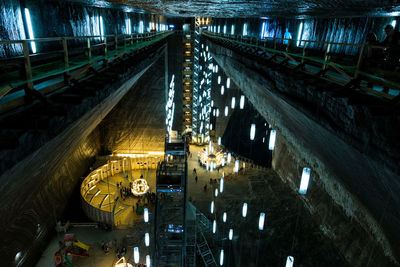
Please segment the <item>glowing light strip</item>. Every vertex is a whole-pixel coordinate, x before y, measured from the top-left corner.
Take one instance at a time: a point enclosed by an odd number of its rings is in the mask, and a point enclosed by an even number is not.
[[[303,22],[301,22],[299,26],[299,28],[297,40],[297,46],[301,45],[300,44],[300,40],[302,36],[303,24]]]
[[[33,39],[35,38],[34,35],[31,19],[30,13],[28,8],[25,8],[25,15],[27,23],[28,29],[29,39]],[[31,42],[31,45],[32,53],[36,53],[36,51],[37,51],[35,42]]]

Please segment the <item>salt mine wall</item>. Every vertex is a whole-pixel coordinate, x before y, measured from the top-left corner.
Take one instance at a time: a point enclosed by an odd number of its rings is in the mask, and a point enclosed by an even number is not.
[[[164,152],[165,134],[165,90],[164,81],[165,77],[164,68],[164,59],[160,58],[143,76],[138,82],[126,95],[121,101],[104,119],[98,127],[101,137],[102,154],[107,155],[113,153],[135,153]]]
[[[322,218],[320,227],[325,227],[327,236],[338,242],[335,243],[353,266],[365,266],[365,262],[375,266],[391,266],[389,261],[399,261],[399,237],[398,226],[400,222],[399,201],[400,190],[398,162],[399,156],[398,137],[393,136],[392,127],[399,124],[399,117],[373,117],[368,107],[349,104],[347,99],[334,97],[328,93],[318,89],[319,84],[313,85],[302,81],[291,73],[286,73],[254,58],[249,58],[209,41],[208,45],[215,60],[233,80],[260,113],[277,132],[278,147],[272,153],[272,166],[284,181],[288,182],[294,190],[298,190],[299,181],[303,167],[311,167],[311,193],[302,198],[311,213]],[[354,245],[346,237],[355,230]],[[369,246],[373,247],[373,254],[369,253]]]
[[[2,12],[0,15],[0,40],[15,40],[28,38],[27,25],[26,19],[24,13],[24,7],[29,9],[32,22],[32,26],[35,38],[40,38],[70,36],[87,36],[100,35],[100,15],[103,20],[103,30],[105,35],[114,34],[127,34],[126,20],[128,17],[131,21],[131,30],[133,34],[139,32],[139,21],[143,21],[144,32],[150,32],[150,22],[159,23],[166,23],[166,19],[162,16],[143,13],[124,12],[121,8],[103,8],[66,1],[55,1],[43,0],[39,1],[29,0],[24,1],[12,0],[0,0],[0,8]],[[22,45],[0,45],[0,58],[14,56],[22,54]],[[41,42],[36,44],[39,53],[44,50],[54,49],[54,50],[63,48],[61,42]],[[92,40],[98,43],[100,40]]]
[[[234,25],[234,35],[243,35],[243,24],[247,22],[247,35],[260,38],[263,31],[265,37],[269,37],[282,38],[286,28],[288,28],[291,34],[293,39],[298,39],[299,33],[300,23],[303,23],[302,33],[299,38],[306,40],[342,43],[349,43],[356,44],[365,43],[365,39],[368,33],[375,33],[379,41],[383,41],[385,37],[384,27],[392,22],[395,17],[365,17],[361,18],[319,18],[295,19],[275,18],[261,19],[257,18],[249,19],[242,18],[232,19],[213,19],[211,27],[216,26],[218,32],[218,26],[220,26],[220,33],[223,33],[224,24],[226,27],[226,34],[231,34],[232,25]],[[358,48],[339,46],[333,46],[330,51],[339,53],[354,54],[358,52]],[[309,43],[307,47],[321,50],[327,47],[319,44],[313,44]],[[265,31],[262,30],[263,22],[265,25]]]
[[[53,231],[57,220],[61,215],[73,190],[79,182],[79,178],[85,175],[93,157],[101,151],[102,133],[97,127],[104,118],[126,94],[138,80],[166,50],[162,47],[151,51],[142,62],[136,58],[137,64],[126,68],[124,74],[119,76],[118,80],[102,89],[98,88],[96,95],[88,97],[79,104],[69,107],[69,114],[63,118],[54,116],[49,123],[52,127],[50,131],[42,131],[41,136],[36,132],[27,132],[25,138],[20,140],[20,150],[9,151],[1,150],[1,157],[2,163],[12,155],[11,167],[6,168],[0,177],[0,200],[2,204],[0,211],[2,218],[0,222],[0,238],[2,242],[0,249],[0,255],[3,266],[32,266],[37,260],[46,244],[47,238]]]

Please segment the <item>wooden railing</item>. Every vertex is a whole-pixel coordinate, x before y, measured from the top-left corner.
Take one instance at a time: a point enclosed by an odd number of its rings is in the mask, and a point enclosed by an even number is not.
[[[388,93],[388,88],[399,92],[400,88],[400,72],[385,70],[385,67],[392,69],[400,68],[400,64],[394,67],[392,63],[381,58],[370,62],[365,54],[367,49],[373,49],[376,51],[383,51],[390,48],[382,46],[363,44],[353,44],[330,42],[277,38],[267,37],[262,39],[257,37],[225,34],[218,34],[206,31],[202,34],[208,37],[235,44],[242,47],[246,47],[254,52],[260,51],[268,56],[266,60],[273,60],[285,64],[289,64],[296,68],[330,80],[343,85],[357,84],[359,88],[367,92],[384,97],[388,99],[392,99],[396,96]],[[353,47],[357,51],[357,55],[346,55],[331,52],[334,47],[336,51],[338,47]],[[371,68],[372,63],[377,63],[380,67]],[[322,50],[311,47],[316,46],[322,47]],[[277,56],[282,59],[277,61]],[[381,89],[387,89],[383,93]]]
[[[22,45],[22,55],[12,58],[1,59],[0,64],[0,68],[6,65],[21,65],[23,71],[16,70],[0,73],[0,99],[12,91],[25,90],[25,94],[35,90],[34,85],[61,75],[63,76],[63,84],[67,84],[73,79],[79,78],[90,68],[98,68],[99,62],[103,66],[128,53],[146,46],[171,34],[171,30],[164,32],[159,32],[138,34],[120,35],[86,36],[39,38],[22,40],[0,41],[0,45]],[[48,43],[61,42],[62,50],[52,49],[46,49],[35,54],[30,52],[30,42],[41,43]],[[32,66],[32,59],[47,57],[51,58],[47,62],[41,63],[36,66]],[[68,48],[71,43],[73,48]]]

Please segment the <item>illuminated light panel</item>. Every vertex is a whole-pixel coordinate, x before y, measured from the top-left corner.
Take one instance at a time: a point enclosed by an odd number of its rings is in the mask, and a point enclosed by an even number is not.
[[[231,109],[234,109],[235,107],[236,101],[235,97],[232,97],[231,104]]]
[[[221,95],[224,95],[224,86],[221,86]]]
[[[212,215],[214,212],[214,201],[211,202],[210,211]]]
[[[302,36],[303,26],[303,22],[301,22],[299,26],[297,41],[297,46],[300,46],[300,41]]]
[[[231,27],[231,35],[234,35],[235,31],[235,27],[234,23]]]
[[[310,177],[310,168],[305,167],[303,170],[301,180],[299,191],[299,193],[305,195],[307,191]]]
[[[229,231],[229,237],[228,235],[230,241],[231,240],[233,239],[233,230],[232,227]]]
[[[150,243],[150,240],[149,233],[145,233],[145,246],[148,247],[149,247]]]
[[[287,259],[285,267],[293,267],[294,261],[294,257],[292,256],[288,256]]]
[[[146,255],[146,266],[151,266],[151,264],[150,255]]]
[[[394,29],[396,27],[397,21],[395,20],[394,19],[391,23],[391,24],[393,27]]]
[[[247,36],[247,27],[248,27],[247,23],[244,23],[243,26],[243,30],[242,34],[243,36]]]
[[[251,124],[250,133],[250,140],[254,140],[255,136],[256,129],[256,125],[255,124]]]
[[[132,19],[128,18],[126,20],[125,18],[126,33],[126,34],[130,34],[132,33],[131,28],[131,20]]]
[[[103,20],[102,16],[99,16],[99,20],[100,32],[101,37],[102,35],[101,39],[104,40],[104,29]]]
[[[134,260],[135,264],[138,264],[139,262],[139,249],[138,247],[134,247]]]
[[[265,213],[261,212],[259,218],[259,222],[258,227],[260,231],[261,229],[261,232],[264,228],[265,217]]]
[[[215,235],[216,231],[216,226],[217,228],[216,220],[214,220],[213,223],[213,232]]]
[[[33,39],[35,38],[34,35],[31,19],[30,13],[28,8],[25,8],[25,15],[27,23],[28,29],[29,39]],[[32,51],[32,53],[36,53],[36,51],[37,51],[35,42],[30,42]]]
[[[240,100],[240,109],[244,109],[245,100],[245,96],[243,95],[241,95]]]
[[[144,25],[143,21],[139,21],[139,33],[144,33]]]
[[[216,198],[218,195],[218,188],[215,189],[215,194],[214,194]]]
[[[239,160],[237,160],[235,162],[234,171],[236,174],[239,170]]]
[[[224,179],[225,178],[221,177],[220,182],[220,190],[218,190],[222,193],[223,192],[224,184]]]
[[[271,130],[269,141],[269,150],[273,151],[271,150],[273,150],[275,146],[276,136],[276,130]]]
[[[227,26],[225,24],[223,28],[223,33],[226,34],[227,28]]]
[[[230,88],[230,79],[228,76],[226,83],[227,88]]]
[[[247,215],[247,212],[248,206],[246,202],[244,204],[243,202],[242,213],[242,217],[244,217],[244,219]]]
[[[227,214],[225,211],[223,214],[223,222],[225,223],[227,219]]]
[[[222,266],[224,262],[224,251],[225,250],[221,249],[220,254],[220,266]]]
[[[149,221],[149,217],[148,208],[144,208],[144,221],[147,222]]]
[[[218,76],[218,77],[217,81],[219,85],[221,82],[221,76]]]

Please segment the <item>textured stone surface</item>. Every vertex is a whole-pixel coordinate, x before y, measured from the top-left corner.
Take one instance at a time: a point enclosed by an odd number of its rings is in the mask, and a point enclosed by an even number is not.
[[[21,261],[26,266],[31,266],[40,254],[37,254],[45,244],[47,235],[53,230],[57,219],[61,214],[72,191],[89,166],[91,158],[97,154],[100,149],[100,133],[94,130],[101,121],[131,88],[142,75],[157,59],[163,50],[151,54],[143,61],[132,67],[131,72],[127,72],[115,85],[100,91],[96,97],[89,98],[69,111],[74,113],[69,115],[58,125],[61,130],[56,136],[43,135],[40,146],[22,158],[16,153],[15,157],[20,160],[0,176],[0,212],[2,216],[0,222],[0,253],[3,266],[14,266],[14,256],[21,251]],[[1,154],[2,159],[8,154]],[[29,146],[30,139],[26,141]]]
[[[348,15],[383,14],[400,10],[398,1],[384,0],[377,1],[373,0],[303,0],[299,1],[295,0],[251,0],[247,1],[237,0],[194,0],[190,1],[174,0],[170,1],[153,0],[145,1],[141,0],[137,1],[127,0],[108,0],[107,2],[121,4],[135,8],[145,10],[159,14],[165,14],[171,16],[180,16],[193,17],[197,16],[204,17],[244,17],[267,16],[329,16],[331,17]],[[107,1],[86,0],[85,2],[97,5],[103,5]]]
[[[302,167],[309,166],[312,170],[312,186],[316,186],[327,193],[334,203],[355,223],[361,226],[365,235],[369,235],[371,240],[377,240],[386,254],[399,259],[398,225],[400,221],[399,204],[398,196],[400,191],[399,176],[395,173],[397,169],[395,163],[398,156],[398,150],[393,150],[394,142],[376,147],[362,138],[360,143],[366,147],[363,151],[355,142],[362,132],[373,135],[378,133],[389,140],[397,140],[390,138],[390,127],[384,132],[362,129],[366,124],[373,129],[381,124],[393,125],[397,119],[393,122],[371,118],[364,108],[355,108],[349,105],[346,100],[333,98],[325,93],[316,91],[314,86],[310,86],[289,75],[274,70],[214,44],[209,44],[213,55],[216,60],[232,78],[262,115],[278,132],[278,139],[283,136],[290,147],[287,153],[292,154],[297,164],[281,166],[276,161],[274,165],[279,174],[286,175],[293,188],[297,190]],[[316,202],[306,202],[311,211],[316,209]],[[284,168],[295,168],[291,175],[285,172]],[[331,120],[327,120],[327,116],[320,116],[325,110],[325,115],[331,114]],[[381,142],[382,138],[375,138],[372,142]],[[383,166],[383,160],[387,160],[387,166]],[[384,156],[386,152],[394,154]],[[278,147],[274,153],[279,153]],[[337,125],[332,125],[332,121]]]

